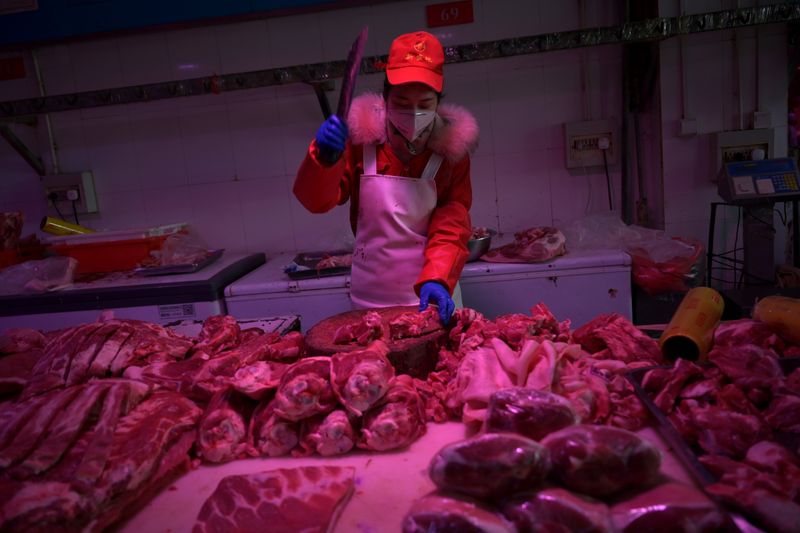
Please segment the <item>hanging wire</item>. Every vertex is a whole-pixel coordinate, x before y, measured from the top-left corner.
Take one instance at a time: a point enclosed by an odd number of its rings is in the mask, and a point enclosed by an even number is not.
[[[54,208],[60,219],[65,220],[66,220],[59,208],[58,203],[55,199],[51,198],[51,202]]]

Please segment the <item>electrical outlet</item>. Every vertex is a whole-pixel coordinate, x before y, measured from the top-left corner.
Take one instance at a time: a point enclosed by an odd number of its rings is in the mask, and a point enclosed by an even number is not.
[[[569,123],[565,123],[566,164],[567,168],[577,168],[595,166],[603,166],[606,162],[611,165],[617,162],[617,136],[615,124],[610,120],[598,120]]]
[[[63,204],[66,210],[71,210],[73,198],[74,198],[76,211],[81,214],[98,213],[98,207],[93,178],[91,170],[79,173],[50,175],[43,176],[42,180],[45,196],[49,201],[54,194],[56,203]]]
[[[762,149],[766,158],[771,159],[781,154],[775,154],[776,138],[776,129],[772,128],[765,129],[745,130],[719,132],[715,135],[714,150],[714,156],[716,160],[716,171],[711,173],[710,180],[716,182],[720,171],[722,171],[723,164],[730,162],[751,160],[753,149]]]

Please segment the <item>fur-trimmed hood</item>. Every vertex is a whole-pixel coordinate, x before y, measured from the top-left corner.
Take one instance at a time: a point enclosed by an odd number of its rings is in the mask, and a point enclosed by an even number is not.
[[[428,146],[433,152],[441,155],[453,163],[459,161],[477,146],[479,129],[474,116],[463,107],[452,104],[443,103],[438,106],[436,123],[428,142]],[[352,142],[357,145],[374,144],[382,144],[387,141],[385,101],[381,94],[367,93],[353,99],[347,120],[348,127]]]

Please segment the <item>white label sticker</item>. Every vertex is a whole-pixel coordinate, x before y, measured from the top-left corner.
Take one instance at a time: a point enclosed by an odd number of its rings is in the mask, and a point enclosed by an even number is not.
[[[771,194],[775,192],[774,184],[771,179],[767,178],[765,179],[758,179],[756,182],[756,186],[760,194]]]
[[[191,318],[195,317],[195,305],[191,302],[186,304],[159,305],[158,310],[160,319],[176,319]]]
[[[755,193],[755,190],[752,177],[750,176],[733,177],[732,179],[735,189],[733,194],[751,194]]]

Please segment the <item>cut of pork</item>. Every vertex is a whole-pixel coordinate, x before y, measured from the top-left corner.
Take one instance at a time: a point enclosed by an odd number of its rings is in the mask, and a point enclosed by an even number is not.
[[[117,424],[110,446],[106,469],[97,484],[97,493],[107,500],[123,492],[136,489],[150,478],[157,469],[162,453],[187,432],[194,434],[202,410],[189,400],[179,394],[169,391],[156,391],[148,398],[138,405]]]
[[[384,451],[406,447],[426,432],[426,423],[424,403],[414,387],[412,379],[409,375],[399,375],[393,379],[388,390],[381,403],[366,412],[363,419],[361,435],[357,444],[359,448],[375,451]]]
[[[231,381],[231,385],[239,392],[255,400],[260,400],[266,397],[270,393],[276,390],[284,373],[285,373],[291,364],[272,361],[258,361],[236,371]]]
[[[275,398],[276,402],[275,407],[276,413],[283,418],[295,421],[314,415],[328,412],[332,410],[337,402],[330,383],[330,374],[331,362],[329,357],[310,357],[293,364],[282,376]]]
[[[610,513],[607,505],[600,501],[559,488],[548,488],[534,493],[524,493],[513,498],[503,507],[503,512],[516,526],[519,532],[543,532],[608,533],[614,531],[611,525]]]
[[[11,354],[43,349],[45,347],[47,340],[44,334],[37,330],[29,328],[9,328],[0,335],[0,354]]]
[[[549,434],[568,426],[579,423],[580,419],[569,401],[560,395],[523,388],[511,388],[498,391],[491,395],[484,425],[484,432],[511,432],[523,435],[537,441]]]
[[[632,487],[643,488],[658,478],[662,455],[654,445],[631,432],[616,428],[601,426],[575,425],[548,435],[541,443],[549,450],[552,463],[552,472],[556,479],[567,488],[592,496],[599,497],[609,496]]]
[[[442,493],[432,493],[414,501],[402,522],[402,533],[512,533],[516,531],[513,525],[502,516],[476,500],[458,495]]]
[[[11,354],[0,357],[0,396],[15,395],[24,389],[31,377],[32,371],[38,360],[42,357],[43,351],[39,348],[35,348],[28,351],[24,351]]]
[[[219,463],[233,460],[245,455],[247,444],[247,430],[249,420],[254,408],[253,401],[230,388],[214,395],[206,409],[200,422],[197,435],[197,453],[206,462]]]
[[[561,231],[553,227],[532,227],[514,234],[515,241],[509,244],[491,250],[482,256],[482,260],[492,262],[500,262],[523,263],[548,261],[565,253],[566,238]]]
[[[249,474],[228,476],[222,479],[213,493],[204,503],[197,517],[192,533],[227,533],[233,531],[244,533],[259,533],[266,531],[277,533],[292,533],[296,532],[321,533],[333,531],[339,516],[353,494],[355,470],[351,467],[325,466],[306,466]]]
[[[651,360],[655,365],[662,362],[661,350],[655,340],[643,333],[624,317],[616,313],[599,315],[573,332],[573,339],[591,354],[601,353],[610,358],[627,362],[645,360]]]
[[[380,314],[374,311],[369,311],[362,316],[361,320],[340,326],[333,334],[333,344],[356,344],[362,346],[366,346],[379,339],[387,337],[384,330],[384,325]]]
[[[727,530],[733,531],[723,512],[702,492],[685,484],[671,482],[656,487],[612,507],[611,515],[615,530],[624,533],[655,533],[659,532],[692,533],[714,533]]]
[[[374,405],[384,396],[395,373],[394,368],[387,358],[388,348],[386,344],[381,341],[376,341],[368,348],[362,351],[336,353],[331,358],[331,383],[335,394],[344,407],[357,416],[361,416],[364,412]]]
[[[339,409],[325,415],[320,415],[304,420],[301,430],[300,444],[303,452],[297,455],[317,453],[323,456],[333,456],[345,454],[355,447],[357,432],[354,426],[354,417],[343,410]]]
[[[13,468],[11,473],[15,477],[24,479],[42,472],[48,469],[57,462],[78,437],[90,418],[99,410],[109,386],[102,383],[93,383],[81,388],[71,403],[65,406],[58,416],[50,425],[39,446],[20,464]]]
[[[490,433],[471,438],[445,446],[434,455],[429,466],[429,477],[440,490],[458,492],[478,498],[502,498],[512,493],[535,488],[543,482],[550,470],[549,452],[536,442],[523,436],[509,433]]]
[[[0,452],[0,469],[6,468],[28,456],[42,441],[53,420],[60,415],[66,406],[82,391],[82,387],[73,387],[69,389],[50,392],[30,420],[24,420],[20,429]]]
[[[0,490],[0,530],[11,533],[16,531],[21,533],[54,531],[75,532],[81,531],[81,526],[87,519],[91,511],[91,501],[73,490],[68,483],[49,481],[6,482]]]
[[[241,332],[240,327],[237,321],[233,316],[225,315],[217,315],[208,317],[204,321],[201,330],[197,337],[197,342],[192,349],[193,353],[202,352],[211,356],[218,353],[236,346],[240,343],[240,336]]]
[[[250,453],[255,456],[267,456],[272,457],[286,455],[299,444],[300,423],[280,418],[275,411],[275,401],[268,401],[262,401],[252,415],[248,429],[248,441],[251,447]]]

